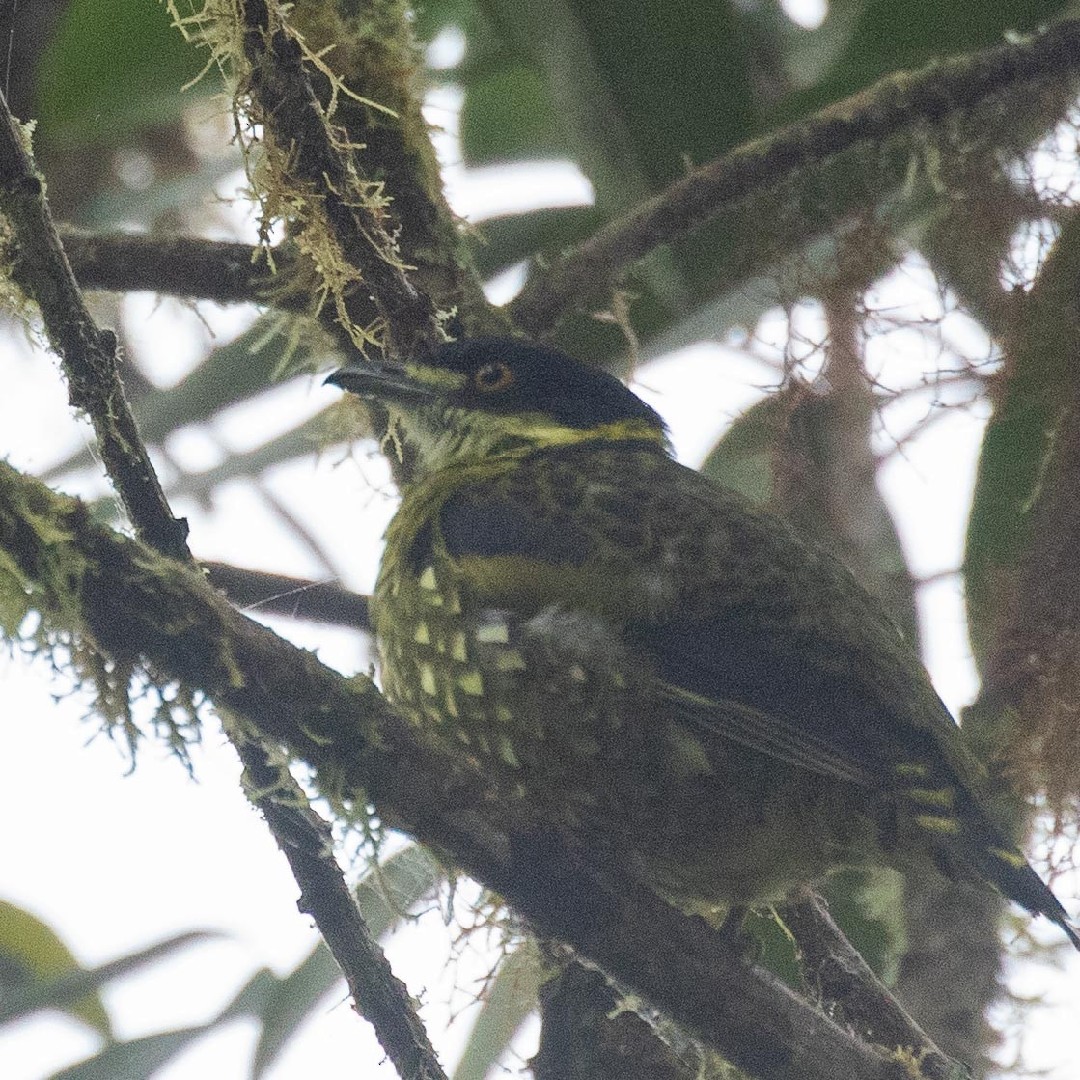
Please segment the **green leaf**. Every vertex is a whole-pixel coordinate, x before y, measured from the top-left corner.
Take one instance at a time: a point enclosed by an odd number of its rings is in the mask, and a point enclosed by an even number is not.
[[[189,931],[166,939],[148,948],[124,955],[94,968],[80,968],[54,931],[28,913],[9,904],[4,904],[0,912],[5,957],[10,973],[24,972],[23,978],[11,975],[11,982],[0,1002],[0,1024],[46,1009],[65,1009],[108,1035],[108,1018],[95,994],[101,986],[160,959],[194,942],[220,936],[210,931]]]
[[[524,1022],[536,1009],[539,990],[546,977],[545,966],[535,943],[529,938],[503,958],[487,991],[452,1080],[483,1080],[509,1047],[514,1036]]]
[[[867,0],[849,40],[842,64],[867,82],[891,70],[919,66],[938,56],[975,50],[1002,42],[1007,33],[1031,33],[1047,23],[1068,6],[1068,0],[956,0],[943,4],[936,0]]]
[[[238,992],[233,999],[219,1014],[216,1020],[222,1022],[226,1020],[244,1017],[258,1018],[262,1015],[275,988],[282,980],[268,968],[260,968]]]
[[[835,36],[832,44],[835,60],[813,86],[783,104],[778,114],[791,120],[861,89],[890,72],[921,67],[934,59],[971,51],[1001,43],[1009,32],[1032,33],[1068,7],[1068,0],[953,0],[949,4],[934,0],[865,0],[855,13],[848,9],[837,13],[837,25],[826,21],[815,34]],[[802,51],[810,47],[805,41],[797,47]]]
[[[830,877],[821,891],[827,902],[830,912],[848,940],[879,977],[888,985],[894,982],[907,944],[904,899],[904,880],[896,871],[884,869],[844,870]]]
[[[0,1023],[33,1009],[25,1007],[35,998],[42,1003],[37,1008],[59,1007],[86,1023],[107,1038],[111,1036],[111,1026],[108,1014],[94,987],[88,985],[84,993],[73,998],[41,995],[41,987],[55,986],[58,977],[86,973],[60,936],[50,927],[28,911],[0,899],[0,988],[3,1005],[0,1015]]]
[[[285,1045],[305,1020],[317,1010],[325,997],[342,983],[341,969],[324,943],[320,941],[307,957],[286,977],[271,987],[259,1015],[262,1022],[262,1030],[254,1055],[251,1074],[254,1080],[258,1080],[277,1059]]]
[[[128,137],[132,129],[178,120],[191,99],[191,91],[184,95],[180,89],[196,77],[205,65],[209,55],[188,44],[173,26],[164,5],[153,0],[72,0],[43,57],[38,77],[39,118],[45,138],[70,145],[100,140],[119,141]],[[215,68],[198,85],[198,93],[218,93],[223,86]]]
[[[476,27],[478,15],[475,3],[470,0],[424,0],[413,7],[414,27],[418,40],[426,43],[432,41],[440,32],[449,27],[454,27],[471,36]]]
[[[49,1080],[147,1080],[191,1044],[217,1026],[217,1021],[209,1024],[154,1034],[125,1042],[111,1044],[94,1056],[54,1074]]]
[[[832,916],[848,940],[877,975],[888,985],[895,981],[906,944],[905,920],[903,902],[903,880],[897,872],[889,870],[844,870],[830,877],[821,891]],[[744,922],[744,929],[757,946],[759,963],[797,990],[803,987],[803,974],[794,943],[784,925],[773,912],[761,910],[750,912]]]
[[[584,49],[596,67],[593,78],[603,84],[625,130],[630,133],[633,156],[654,191],[684,174],[686,162],[701,163],[753,135],[758,119],[751,83],[753,64],[748,48],[751,37],[735,3],[718,0],[705,5],[695,0],[625,0],[618,4],[597,3],[592,0],[571,0],[566,5],[583,36]],[[601,113],[593,123],[604,124],[609,120]]]
[[[25,984],[13,993],[6,994],[0,1006],[0,1024],[37,1011],[54,1008],[67,1009],[77,1015],[81,1015],[70,1007],[95,994],[101,986],[160,959],[169,954],[194,942],[220,936],[213,931],[189,931],[166,939],[148,948],[127,954],[94,968],[69,970],[50,978]],[[96,1016],[96,1010],[90,1010]]]
[[[792,406],[791,394],[789,390],[774,392],[752,406],[735,420],[702,464],[700,471],[721,486],[739,493],[760,506],[770,503],[774,493],[773,464],[777,442],[786,430]]]
[[[568,148],[555,120],[554,103],[545,81],[531,65],[510,62],[501,64],[471,78],[460,117],[460,133],[464,162],[470,165],[565,156]]]

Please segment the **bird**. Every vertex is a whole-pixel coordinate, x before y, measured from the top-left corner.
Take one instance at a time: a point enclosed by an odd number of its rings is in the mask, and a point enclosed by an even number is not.
[[[388,529],[370,610],[384,694],[419,730],[480,764],[494,793],[527,791],[569,842],[596,845],[670,902],[692,913],[720,913],[780,901],[798,886],[822,882],[838,868],[879,867],[988,885],[1035,915],[1046,916],[1080,950],[1080,938],[1065,909],[1010,837],[1000,793],[968,749],[914,649],[842,563],[784,520],[675,461],[661,416],[615,377],[553,348],[513,338],[479,337],[446,342],[407,362],[365,358],[333,372],[326,381],[374,405],[402,499]]]

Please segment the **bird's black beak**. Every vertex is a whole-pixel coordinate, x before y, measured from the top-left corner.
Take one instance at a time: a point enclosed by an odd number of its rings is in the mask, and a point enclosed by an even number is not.
[[[434,394],[433,388],[412,375],[401,365],[375,361],[365,361],[340,368],[325,379],[324,383],[336,386],[364,398],[390,403],[429,400]]]

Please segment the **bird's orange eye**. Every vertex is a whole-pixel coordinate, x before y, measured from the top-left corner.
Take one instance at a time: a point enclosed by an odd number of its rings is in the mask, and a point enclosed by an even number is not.
[[[502,361],[495,361],[485,364],[476,371],[473,377],[473,382],[477,390],[485,393],[503,390],[512,384],[514,380],[513,372],[509,365]]]

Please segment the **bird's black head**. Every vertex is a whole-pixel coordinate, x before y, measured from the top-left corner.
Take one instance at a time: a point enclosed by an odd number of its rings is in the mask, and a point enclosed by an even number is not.
[[[554,349],[517,340],[491,337],[462,340],[440,346],[419,361],[402,365],[368,362],[346,367],[331,375],[326,381],[384,405],[390,416],[390,432],[401,455],[403,442],[413,450],[421,474],[458,462],[512,450],[564,445],[591,440],[621,441],[640,440],[666,446],[664,423],[655,411],[613,377]]]

